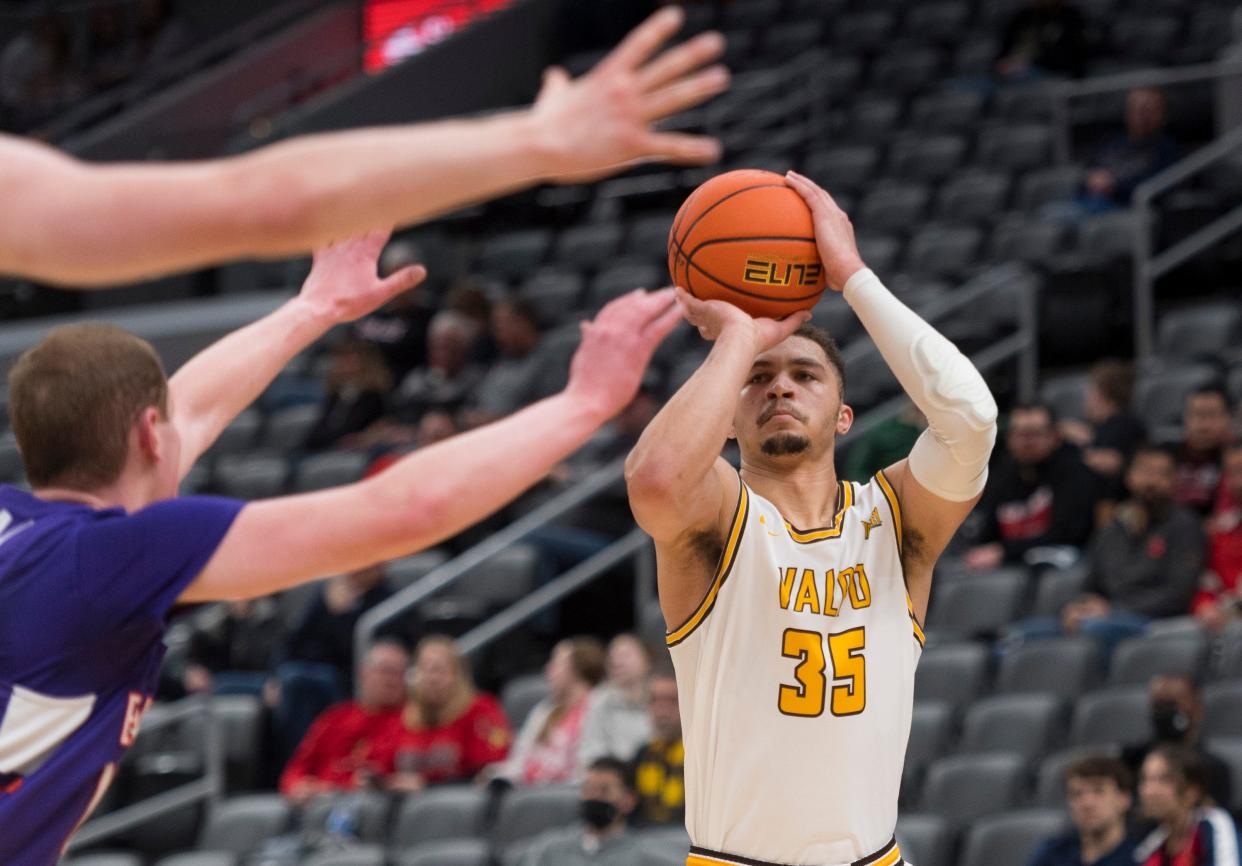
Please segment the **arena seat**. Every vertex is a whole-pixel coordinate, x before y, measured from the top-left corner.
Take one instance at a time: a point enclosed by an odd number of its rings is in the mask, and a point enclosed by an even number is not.
[[[912,6],[906,14],[902,26],[902,31],[907,37],[923,40],[931,39],[937,41],[956,40],[967,26],[970,16],[970,9],[967,4],[953,0],[936,0],[936,2],[925,2]]]
[[[642,848],[641,857],[642,866],[684,866],[691,843],[689,836],[683,825],[637,830],[636,836]]]
[[[960,862],[961,866],[1023,866],[1028,863],[1041,843],[1046,839],[1063,833],[1070,827],[1067,814],[1062,809],[1026,809],[982,818],[968,829],[963,842],[963,851]]]
[[[541,325],[548,325],[560,320],[567,311],[578,309],[583,296],[584,279],[579,271],[560,268],[543,268],[533,274],[523,282],[518,291],[518,296],[531,304]]]
[[[1071,725],[1070,744],[1074,746],[1087,746],[1117,744],[1126,745],[1140,745],[1153,739],[1146,686],[1127,686],[1088,693],[1077,701]]]
[[[904,812],[898,816],[895,834],[904,861],[922,866],[951,866],[954,833],[948,822],[940,814]]]
[[[1065,568],[1053,568],[1044,570],[1038,578],[1032,616],[1058,616],[1063,607],[1081,594],[1089,574],[1089,563],[1081,561]]]
[[[856,49],[875,49],[882,48],[889,38],[894,28],[895,20],[892,13],[884,10],[849,12],[835,18],[833,37],[836,44],[850,46]]]
[[[782,5],[781,0],[736,0],[736,2],[727,5],[722,9],[720,26],[727,28],[732,27],[761,27],[779,19]]]
[[[101,851],[76,855],[64,861],[62,866],[143,866],[144,858],[135,853],[118,851],[114,852]]]
[[[992,167],[1015,171],[1024,171],[1046,165],[1050,156],[1052,139],[1048,127],[1038,124],[1022,124],[985,129],[979,139],[978,154],[981,162]]]
[[[998,260],[1014,260],[1041,267],[1065,248],[1067,231],[1064,225],[1049,220],[1018,214],[1010,214],[1000,219],[991,233],[989,251],[992,258]]]
[[[216,483],[224,495],[234,498],[250,500],[276,496],[283,492],[288,474],[288,465],[284,459],[269,455],[256,454],[252,455],[237,455],[221,458],[215,469]]]
[[[791,21],[770,27],[764,34],[760,42],[760,52],[775,58],[784,59],[794,57],[802,52],[815,47],[821,41],[824,28],[820,21]]]
[[[1093,745],[1067,748],[1047,755],[1041,761],[1036,772],[1035,790],[1032,801],[1035,806],[1047,808],[1064,808],[1066,801],[1064,774],[1067,768],[1074,762],[1087,757],[1120,757],[1120,750],[1117,746],[1103,745]]]
[[[902,801],[911,801],[916,797],[927,765],[948,751],[953,725],[954,708],[951,703],[940,701],[916,701],[913,710],[911,729],[905,756],[905,767],[902,779]]]
[[[622,224],[615,222],[605,222],[573,226],[562,231],[557,238],[554,254],[554,258],[558,263],[572,267],[591,270],[599,269],[603,264],[615,256],[620,247],[624,232]]]
[[[1045,694],[1073,700],[1096,685],[1100,678],[1100,657],[1098,645],[1088,638],[1067,637],[1044,640],[1033,640],[1007,650],[1002,658],[997,674],[996,691],[1005,694]]]
[[[877,148],[863,144],[831,148],[811,153],[806,160],[805,173],[835,196],[839,193],[855,193],[867,188],[879,163],[879,152]]]
[[[971,705],[966,713],[958,749],[961,753],[972,754],[999,752],[1019,754],[1030,760],[1060,743],[1067,727],[1067,714],[1065,704],[1059,696],[1047,694],[1010,694],[987,697]]]
[[[1027,762],[1021,755],[1005,753],[991,753],[974,755],[956,755],[938,759],[929,766],[920,799],[920,808],[943,816],[958,827],[968,826],[982,817],[1015,808],[1023,796],[1026,778]]]
[[[897,265],[902,253],[902,243],[900,239],[891,235],[885,235],[864,233],[857,236],[856,240],[860,254],[863,259],[874,272],[881,274],[891,272]]]
[[[945,181],[961,167],[966,149],[966,142],[962,137],[949,134],[905,136],[896,142],[889,151],[888,168],[892,175],[915,183],[932,183]]]
[[[1205,635],[1199,632],[1155,636],[1137,637],[1122,641],[1117,647],[1111,660],[1108,682],[1114,686],[1145,684],[1155,675],[1181,675],[1197,679],[1206,667],[1209,646]]]
[[[265,710],[260,698],[249,695],[212,695],[210,706],[219,726],[220,744],[224,751],[227,791],[253,790],[258,781],[265,735]],[[182,724],[178,736],[187,751],[202,749],[206,735],[205,719],[201,714],[190,715]]]
[[[1226,628],[1221,637],[1221,651],[1216,670],[1217,676],[1224,679],[1233,678],[1242,679],[1242,624],[1235,624]]]
[[[982,238],[980,230],[969,226],[927,226],[914,233],[907,251],[908,267],[914,272],[931,277],[951,279],[961,278],[978,266],[978,253]]]
[[[326,830],[331,812],[348,797],[348,806],[356,823],[356,833],[359,841],[370,844],[381,844],[388,834],[389,819],[393,809],[393,801],[386,793],[379,791],[359,791],[346,793],[328,793],[317,796],[303,807],[298,824],[305,829]]]
[[[670,232],[673,225],[675,216],[674,211],[642,215],[634,218],[631,222],[624,250],[628,256],[663,260]]]
[[[552,241],[552,230],[545,228],[533,228],[497,235],[485,240],[481,243],[473,262],[474,267],[480,272],[505,277],[521,277],[536,269],[544,260]]]
[[[1187,309],[1169,312],[1160,319],[1156,342],[1156,353],[1163,362],[1214,362],[1228,349],[1237,345],[1242,335],[1242,312],[1234,302],[1198,305]]]
[[[1117,260],[1125,260],[1133,255],[1134,241],[1137,225],[1134,215],[1127,211],[1118,211],[1085,217],[1078,225],[1078,248],[1088,260],[1105,263]]]
[[[956,708],[964,706],[984,692],[988,679],[989,649],[985,644],[973,642],[959,642],[929,646],[924,650],[916,672],[915,685],[915,702],[943,701]]]
[[[1242,738],[1242,679],[1210,683],[1203,689],[1204,709],[1204,716],[1201,734],[1206,738]]]
[[[591,282],[588,290],[587,309],[593,311],[600,309],[610,300],[639,288],[654,288],[667,282],[669,276],[648,262],[628,261],[613,264],[600,271]],[[661,248],[666,247],[667,239]]]
[[[905,50],[881,53],[872,64],[869,79],[870,86],[882,91],[910,95],[927,87],[930,82],[937,80],[942,61],[941,51],[929,46],[908,46]]]
[[[939,189],[935,210],[938,218],[947,221],[981,223],[990,225],[1004,209],[1011,183],[1007,174],[984,171],[970,171],[951,178]]]
[[[18,449],[15,436],[11,433],[7,432],[0,434],[0,483],[8,483],[21,479],[25,473],[20,453]]]
[[[492,861],[490,849],[485,841],[478,839],[455,839],[421,844],[398,854],[393,861],[399,866],[491,866]]]
[[[292,813],[291,805],[280,794],[254,794],[226,799],[211,805],[196,845],[201,850],[230,852],[243,857],[255,852],[265,839],[278,835],[288,827]]]
[[[1199,364],[1180,366],[1169,366],[1158,371],[1141,374],[1135,386],[1133,404],[1135,412],[1151,431],[1172,427],[1180,427],[1185,398],[1196,389],[1214,381],[1218,374],[1213,367]]]
[[[447,595],[472,599],[492,608],[508,605],[524,597],[534,589],[539,558],[539,550],[531,544],[516,544],[501,551],[468,571],[459,580],[446,590]]]
[[[340,450],[326,452],[307,457],[298,464],[294,476],[292,486],[293,492],[308,492],[352,483],[361,480],[369,462],[368,455],[360,452]]]
[[[263,436],[262,447],[276,453],[287,454],[301,449],[310,431],[318,420],[321,412],[320,406],[311,404],[288,407],[273,413],[268,420]]]
[[[1028,211],[1033,211],[1048,203],[1073,199],[1081,188],[1084,173],[1082,168],[1076,165],[1061,165],[1034,169],[1024,174],[1019,182],[1017,201],[1021,208]]]
[[[1230,785],[1233,801],[1229,806],[1235,813],[1242,809],[1242,738],[1235,737],[1231,738],[1216,738],[1208,740],[1203,744],[1209,753],[1221,759],[1228,766],[1230,775]]]
[[[387,856],[385,851],[382,847],[362,845],[339,851],[328,851],[311,855],[303,862],[303,866],[387,866]]]
[[[238,856],[230,852],[212,851],[200,851],[196,852],[185,852],[160,859],[154,866],[239,866]]]
[[[926,94],[915,99],[911,105],[910,122],[915,127],[933,132],[968,132],[975,128],[983,115],[984,98],[980,93],[964,90],[947,89]]]
[[[208,454],[214,457],[230,454],[242,453],[255,446],[263,420],[262,415],[256,409],[250,408],[243,411],[227,425],[209,449]]]
[[[995,636],[1006,624],[1016,621],[1023,611],[1026,597],[1030,588],[1030,579],[1024,572],[1008,569],[1002,569],[991,572],[960,577],[956,580],[942,584],[934,589],[927,619],[927,627],[939,635],[969,638],[981,636]]]
[[[860,223],[869,231],[888,233],[911,232],[921,227],[930,197],[927,187],[913,184],[894,184],[875,188],[865,194],[858,209]]]
[[[903,111],[903,101],[890,97],[872,94],[853,102],[848,113],[848,121],[843,131],[844,135],[854,142],[874,144],[895,130],[900,122]]]
[[[573,825],[578,819],[580,794],[577,785],[552,785],[532,788],[515,788],[506,795],[502,801],[491,836],[494,850],[501,851],[550,829]]]

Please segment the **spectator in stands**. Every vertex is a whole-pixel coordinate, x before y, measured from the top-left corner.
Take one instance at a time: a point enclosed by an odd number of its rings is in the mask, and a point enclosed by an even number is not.
[[[326,398],[318,418],[307,434],[304,446],[307,451],[317,451],[334,447],[349,435],[362,431],[383,416],[385,405],[385,395],[392,387],[392,377],[380,353],[373,345],[357,340],[349,339],[337,344],[332,351],[332,361],[325,384]]]
[[[1201,737],[1204,707],[1201,691],[1196,681],[1190,677],[1177,675],[1159,675],[1152,678],[1149,684],[1149,702],[1154,740],[1144,746],[1128,750],[1123,757],[1132,769],[1139,769],[1147,755],[1162,745],[1174,745],[1193,751],[1204,765],[1204,793],[1216,804],[1222,805],[1231,803],[1232,785],[1228,765],[1205,748]]]
[[[353,677],[354,651],[353,639],[355,627],[362,614],[387,598],[391,594],[384,582],[384,569],[376,565],[333,578],[321,584],[319,590],[296,621],[278,656],[279,662],[275,672],[280,691],[276,720],[278,740],[284,755],[299,741],[314,718],[328,705],[342,699],[348,694]]]
[[[398,295],[378,311],[356,322],[351,330],[354,336],[376,346],[383,355],[394,381],[400,381],[426,360],[426,335],[434,310],[427,298],[427,293],[416,287]],[[385,278],[422,262],[423,256],[419,247],[409,239],[400,238],[392,240],[384,250],[380,260],[380,275]]]
[[[613,638],[608,647],[606,666],[607,677],[591,694],[580,741],[579,765],[586,766],[599,757],[611,756],[630,761],[652,734],[648,710],[648,683],[652,658],[650,649],[634,634],[624,633]]]
[[[300,806],[319,794],[335,791],[350,790],[371,785],[383,771],[382,756],[378,748],[387,733],[400,717],[408,655],[402,646],[394,642],[382,641],[372,647],[363,666],[358,698],[331,706],[315,719],[280,778],[280,792]]]
[[[474,337],[469,355],[469,362],[482,366],[488,365],[497,359],[498,350],[490,332],[491,322],[492,297],[505,293],[504,283],[489,283],[472,276],[465,276],[458,279],[448,288],[441,309],[463,316],[474,328]]]
[[[1223,476],[1216,507],[1207,524],[1209,537],[1208,569],[1204,575],[1194,605],[1194,611],[1200,622],[1211,631],[1219,631],[1228,621],[1242,617],[1242,443],[1235,443],[1225,449],[1223,463]]]
[[[532,709],[521,729],[508,759],[489,771],[497,778],[513,784],[532,785],[573,782],[581,778],[582,766],[579,762],[581,735],[591,691],[603,678],[605,666],[605,652],[598,640],[588,637],[577,637],[560,642],[554,649],[544,671],[549,689],[548,696]]]
[[[275,601],[269,597],[223,603],[204,610],[195,620],[195,625],[189,639],[187,664],[183,674],[183,686],[188,693],[247,694],[263,697],[273,664],[277,645],[281,642],[284,630]]]
[[[886,420],[859,436],[848,448],[842,470],[843,478],[867,483],[880,470],[906,457],[926,426],[926,419],[913,403],[908,403],[899,415]]]
[[[684,750],[676,677],[669,663],[652,672],[649,683],[648,709],[652,736],[639,750],[634,759],[635,789],[638,801],[632,822],[639,826],[679,826],[684,824],[685,809]]]
[[[636,798],[630,783],[630,772],[626,764],[614,758],[598,758],[588,767],[582,784],[580,810],[583,826],[565,830],[552,830],[536,838],[517,862],[519,866],[630,866],[639,861],[640,844],[627,830],[627,819],[635,808]]]
[[[966,553],[966,565],[978,569],[995,568],[1003,562],[1021,562],[1030,549],[1050,545],[1084,547],[1091,532],[1098,485],[1092,473],[1084,464],[1076,448],[1061,441],[1052,408],[1042,404],[1022,404],[1012,409],[1006,434],[1006,450],[993,469],[981,501],[975,512],[973,532],[968,533],[976,545]]]
[[[540,332],[535,309],[522,298],[508,297],[492,305],[490,316],[490,332],[501,356],[491,364],[476,388],[463,417],[467,427],[474,427],[501,418],[540,398],[544,391],[538,379],[539,361],[535,351],[540,343]]]
[[[476,691],[464,658],[454,641],[448,637],[433,636],[422,639],[416,650],[406,707],[384,736],[380,749],[388,789],[409,793],[417,791],[430,784],[471,780],[487,766],[506,757],[512,740],[509,723],[498,701],[493,696]]]
[[[1238,862],[1239,843],[1237,830],[1229,814],[1205,801],[1205,767],[1197,755],[1183,747],[1163,745],[1151,752],[1144,761],[1139,784],[1139,802],[1144,815],[1158,824],[1157,828],[1138,845],[1135,860],[1145,866],[1222,866]]]
[[[1144,87],[1131,90],[1126,96],[1125,131],[1107,140],[1095,153],[1088,167],[1083,194],[1079,196],[1078,205],[1087,213],[1096,213],[1129,207],[1134,189],[1141,183],[1176,162],[1179,156],[1178,144],[1165,132],[1166,104],[1164,95],[1159,89]]]
[[[1134,842],[1128,836],[1126,826],[1127,816],[1132,804],[1132,774],[1122,761],[1106,757],[1086,757],[1072,763],[1065,771],[1066,796],[1073,832],[1046,840],[1031,859],[1030,866],[1131,866],[1134,862]]]
[[[1178,457],[1176,499],[1204,516],[1210,513],[1217,500],[1221,478],[1221,464],[1223,451],[1233,440],[1230,399],[1225,390],[1217,385],[1209,385],[1196,390],[1186,397],[1183,418],[1183,440]]]
[[[1116,360],[1104,360],[1093,366],[1085,395],[1085,423],[1068,419],[1061,421],[1060,428],[1065,440],[1082,449],[1083,462],[1104,480],[1102,492],[1109,499],[1117,500],[1123,491],[1122,474],[1137,445],[1146,440],[1146,432],[1143,423],[1130,410],[1134,381],[1134,365]]]
[[[1033,0],[1014,12],[1003,29],[996,65],[998,75],[1004,82],[1019,83],[1053,76],[1079,78],[1084,74],[1088,54],[1085,19],[1077,7],[1063,0]]]
[[[398,426],[395,435],[391,434],[386,438],[395,444],[408,444],[422,416],[429,411],[438,410],[454,413],[461,408],[479,380],[481,370],[470,362],[471,349],[480,334],[476,324],[461,313],[445,309],[434,316],[428,329],[428,361],[425,367],[416,369],[406,376],[391,397],[393,406],[392,417]]]
[[[84,92],[84,88],[72,73],[70,36],[64,20],[60,14],[49,11],[36,17],[30,28],[9,40],[0,53],[0,101],[15,128],[24,129],[45,119],[68,101]]]

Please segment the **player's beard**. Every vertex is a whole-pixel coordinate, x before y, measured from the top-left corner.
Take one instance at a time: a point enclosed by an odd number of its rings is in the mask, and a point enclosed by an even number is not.
[[[768,456],[781,456],[801,454],[810,448],[810,441],[807,437],[793,433],[784,432],[775,435],[763,441],[761,445],[761,451]]]

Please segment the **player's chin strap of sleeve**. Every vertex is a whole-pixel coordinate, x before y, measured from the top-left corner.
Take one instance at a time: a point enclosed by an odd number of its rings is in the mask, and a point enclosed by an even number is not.
[[[986,481],[988,462],[996,437],[997,404],[976,368],[952,343],[890,293],[871,270],[865,268],[852,275],[844,287],[844,296],[859,318],[907,394],[928,419],[929,427],[918,439],[909,456],[908,465],[916,480],[933,494],[950,501],[967,501],[980,494]]]

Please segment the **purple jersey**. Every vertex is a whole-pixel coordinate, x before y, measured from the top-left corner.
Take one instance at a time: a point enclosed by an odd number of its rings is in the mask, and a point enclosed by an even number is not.
[[[102,795],[152,698],[165,648],[162,642],[168,611],[209,560],[242,507],[242,502],[199,497],[162,501],[129,515],[120,508],[95,510],[85,505],[44,501],[11,487],[0,486],[0,863],[10,866],[49,866],[56,863],[68,838]]]

